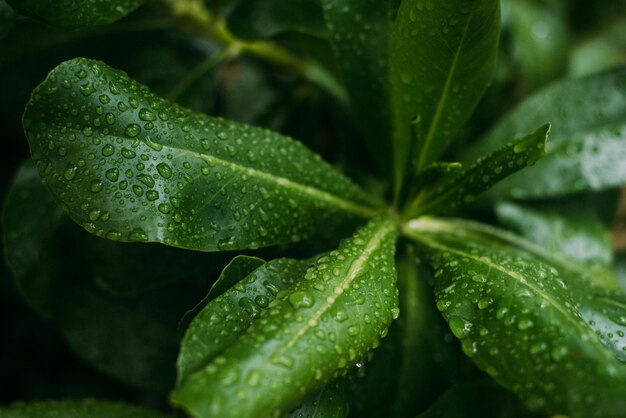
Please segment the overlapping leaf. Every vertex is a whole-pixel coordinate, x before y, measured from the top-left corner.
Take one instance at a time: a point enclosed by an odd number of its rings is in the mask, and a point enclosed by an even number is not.
[[[467,156],[468,161],[500,146],[511,138],[524,133],[527,127],[547,122],[552,124],[551,140],[548,146],[548,157],[531,169],[518,173],[494,189],[493,196],[511,196],[521,198],[551,196],[586,190],[601,190],[621,185],[626,182],[626,169],[622,162],[626,157],[626,81],[626,69],[621,68],[584,78],[570,79],[553,84],[529,97],[503,119],[475,146]]]
[[[164,243],[168,245],[206,251],[252,248],[280,243],[298,241],[320,232],[339,232],[378,212],[370,206],[369,199],[353,184],[297,142],[276,133],[194,113],[168,103],[122,73],[96,61],[77,59],[60,64],[35,91],[24,115],[25,130],[31,144],[31,151],[45,184],[74,220],[94,234],[114,240]],[[324,231],[319,231],[318,224],[325,224]]]
[[[552,413],[563,413],[573,416],[619,416],[626,406],[623,395],[626,385],[626,367],[621,350],[626,346],[622,318],[626,319],[626,299],[623,294],[606,288],[584,276],[584,272],[569,269],[558,261],[550,265],[531,253],[505,244],[506,234],[502,237],[493,229],[464,231],[461,223],[448,223],[442,220],[422,219],[411,223],[406,232],[416,241],[420,252],[435,269],[435,289],[437,304],[453,332],[462,342],[463,351],[480,367],[502,384],[520,396],[531,409]]]
[[[8,3],[18,12],[43,22],[52,26],[72,28],[84,27],[109,23],[113,22],[127,15],[143,4],[147,0],[29,0],[8,0]]]
[[[278,416],[287,412],[307,396],[342,374],[353,365],[384,336],[393,317],[397,316],[397,292],[393,262],[396,228],[393,222],[384,218],[374,220],[340,245],[339,249],[319,259],[295,285],[285,292],[279,293],[269,309],[261,312],[260,318],[230,347],[196,373],[192,374],[172,395],[172,400],[193,415],[200,416],[212,415],[225,417],[252,416]],[[286,385],[290,386],[290,391],[281,390]]]

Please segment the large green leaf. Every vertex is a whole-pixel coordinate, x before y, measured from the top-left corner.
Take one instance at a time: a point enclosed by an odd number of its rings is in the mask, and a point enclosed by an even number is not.
[[[351,104],[361,126],[369,147],[376,160],[387,173],[391,173],[392,160],[391,133],[391,112],[389,86],[388,53],[389,33],[393,16],[392,0],[322,0],[324,14],[331,38],[337,62],[340,68],[344,82],[350,94]]]
[[[510,202],[503,202],[496,205],[495,210],[500,222],[516,231],[517,233],[552,253],[559,253],[581,262],[592,264],[598,264],[609,267],[613,260],[613,251],[610,233],[596,214],[577,207],[564,207],[556,204],[526,205]]]
[[[378,212],[370,207],[370,199],[353,184],[300,144],[284,136],[264,130],[190,112],[155,96],[148,89],[100,62],[79,58],[60,64],[34,92],[24,115],[24,126],[31,145],[31,153],[48,188],[73,219],[94,234],[114,240],[164,243],[168,245],[206,251],[252,248],[286,242],[294,242],[318,233],[331,234],[355,225]]]
[[[443,220],[423,219],[413,221],[405,231],[416,243],[421,254],[435,269],[435,292],[438,306],[454,334],[461,340],[464,352],[480,367],[502,384],[520,396],[530,409],[576,416],[619,417],[626,408],[626,399],[622,396],[626,388],[626,368],[623,349],[626,345],[624,330],[626,307],[624,294],[597,285],[577,271],[569,270],[558,263],[548,264],[532,254],[504,243],[493,229],[487,229],[482,233],[464,231],[459,223],[450,224]]]
[[[173,392],[172,400],[194,416],[278,416],[287,412],[307,396],[342,374],[353,365],[384,336],[391,321],[398,313],[393,260],[396,225],[386,218],[377,218],[341,244],[339,249],[319,259],[294,286],[278,295],[269,310],[261,312],[260,318],[230,347],[199,371],[191,375],[184,384]]]
[[[69,418],[83,418],[87,417],[94,418],[164,418],[164,414],[137,406],[116,402],[94,400],[68,401],[41,401],[29,403],[18,402],[8,406],[0,407],[0,415],[4,418],[54,418],[58,417]]]
[[[52,26],[72,28],[84,27],[110,23],[115,21],[127,15],[143,4],[147,0],[32,0],[6,0],[18,12],[43,22]]]
[[[626,169],[622,162],[626,157],[626,69],[622,68],[584,78],[564,80],[541,90],[524,101],[495,126],[468,154],[468,160],[503,145],[512,137],[524,134],[528,127],[550,121],[552,125],[551,139],[548,144],[548,156],[532,168],[516,174],[494,189],[493,196],[511,196],[521,198],[550,196],[586,190],[600,190],[621,185],[626,182]],[[581,103],[580,97],[586,98]]]
[[[458,0],[442,2],[431,0],[404,0],[399,8],[390,41],[390,76],[394,110],[394,132],[396,181],[400,179],[408,162],[413,166],[415,171],[420,171],[439,158],[470,116],[490,81],[495,66],[500,26],[500,2],[496,0]]]
[[[283,258],[271,261],[255,268],[247,274],[235,276],[233,270],[232,263],[226,268],[220,279],[229,276],[236,280],[230,289],[208,302],[191,321],[182,341],[177,364],[179,384],[184,382],[189,375],[197,371],[234,343],[248,329],[263,310],[267,309],[278,293],[292,285],[297,279],[303,276],[310,262]],[[211,291],[207,297],[211,299]]]
[[[451,172],[429,187],[425,187],[416,197],[409,207],[406,213],[410,217],[421,214],[439,212],[450,212],[467,205],[475,200],[477,196],[481,194],[503,179],[529,166],[533,165],[545,155],[545,144],[550,131],[550,125],[544,125],[529,135],[511,142],[505,146],[477,160],[475,164],[467,170]]]

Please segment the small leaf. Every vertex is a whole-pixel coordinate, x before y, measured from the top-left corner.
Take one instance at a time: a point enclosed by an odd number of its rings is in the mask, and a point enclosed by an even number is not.
[[[350,389],[352,386],[350,378],[347,376],[338,379],[325,386],[322,390],[309,398],[290,413],[289,418],[347,418],[349,409],[348,406],[348,398],[350,394]]]
[[[339,249],[319,259],[294,286],[278,295],[269,310],[262,312],[259,320],[254,323],[238,341],[202,369],[189,377],[185,383],[173,392],[172,401],[195,416],[239,417],[244,416],[279,416],[289,411],[307,396],[344,373],[352,366],[385,335],[392,318],[397,316],[397,292],[393,262],[396,227],[393,222],[384,218],[377,218],[356,232],[354,236],[342,242]]]
[[[466,154],[469,160],[499,147],[512,137],[524,134],[528,126],[537,125],[548,121],[552,124],[551,139],[547,148],[548,156],[532,168],[516,174],[489,192],[492,198],[512,197],[523,198],[557,196],[578,191],[599,190],[620,186],[626,182],[626,166],[622,163],[626,157],[626,69],[621,68],[584,78],[566,80],[553,84],[529,97],[506,116]],[[586,97],[581,103],[579,97]]]
[[[393,160],[391,142],[391,102],[389,88],[388,38],[394,12],[391,0],[322,0],[324,13],[335,55],[345,84],[350,94],[351,105],[359,121],[369,148],[375,159],[386,173],[391,173]]]
[[[370,207],[370,199],[352,183],[300,144],[276,133],[194,113],[160,99],[143,86],[100,62],[79,58],[58,65],[34,92],[24,114],[24,128],[31,145],[31,152],[47,187],[75,221],[94,234],[114,240],[164,243],[171,246],[206,251],[243,249],[298,241],[316,234],[334,234],[378,213]],[[324,224],[323,232],[318,226]]]
[[[413,159],[418,172],[439,158],[470,116],[490,81],[495,65],[500,26],[500,2],[496,0],[458,0],[442,2],[415,0],[405,0],[400,4],[390,41],[390,53],[391,83],[394,111],[394,135],[396,180],[400,180],[405,166]],[[417,126],[415,154],[407,155],[411,147],[411,123],[417,116],[420,122]]]
[[[147,0],[32,0],[6,0],[18,12],[52,26],[70,28],[77,28],[111,23],[129,14]]]
[[[625,343],[619,320],[626,312],[623,296],[598,286],[590,279],[556,264],[547,264],[533,254],[507,245],[498,240],[501,234],[463,230],[458,223],[449,224],[435,219],[415,220],[405,232],[416,242],[421,253],[434,268],[437,305],[456,337],[461,340],[464,352],[481,368],[486,371],[500,383],[520,396],[531,410],[587,417],[619,416],[626,406],[623,394],[626,389],[626,364],[617,349]],[[609,339],[609,330],[616,333],[617,337]]]
[[[498,150],[480,159],[471,167],[467,170],[453,173],[443,178],[433,186],[422,191],[409,207],[407,213],[410,217],[427,213],[443,213],[453,211],[474,201],[478,195],[484,192],[503,179],[520,170],[533,165],[545,155],[545,144],[550,131],[550,124],[543,126],[527,136],[512,142]]]
[[[92,399],[79,401],[40,401],[29,403],[18,402],[7,406],[0,407],[0,415],[4,418],[55,418],[59,417],[68,418],[113,418],[164,418],[166,415],[137,406],[116,402],[93,400]]]
[[[239,256],[225,268],[220,279],[235,283],[231,288],[217,296],[212,297],[213,287],[203,302],[211,300],[204,305],[200,304],[185,316],[197,313],[191,321],[182,341],[177,364],[179,384],[183,383],[189,375],[199,370],[227,348],[235,343],[239,336],[245,333],[262,311],[268,308],[270,303],[275,299],[277,293],[288,288],[305,272],[310,262],[290,259],[279,259],[261,264],[252,257],[241,265],[242,260]],[[254,265],[258,266],[247,273],[244,272]],[[242,274],[236,277],[236,273]]]
[[[613,261],[613,253],[611,237],[607,229],[597,215],[578,207],[566,206],[553,204],[533,205],[526,205],[510,202],[503,202],[496,205],[495,210],[500,222],[512,228],[515,232],[538,245],[543,247],[551,253],[559,253],[580,262],[592,265],[602,265],[609,268]]]

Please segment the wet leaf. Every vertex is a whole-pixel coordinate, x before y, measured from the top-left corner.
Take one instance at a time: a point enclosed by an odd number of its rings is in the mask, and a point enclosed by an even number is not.
[[[196,308],[188,313],[189,316],[194,315],[182,341],[177,364],[179,384],[183,383],[189,375],[199,370],[236,341],[253,323],[262,311],[267,309],[278,293],[286,289],[303,275],[310,263],[306,260],[278,259],[260,265],[251,260],[247,261],[245,267],[241,265],[241,259],[237,258],[226,267],[216,285],[221,287],[219,280],[229,281],[232,285],[228,290],[216,296],[212,295],[214,287],[202,303]],[[257,264],[246,273],[247,269]]]
[[[391,124],[391,113],[389,85],[388,39],[394,13],[391,0],[323,0],[322,5],[336,59],[341,71],[344,83],[349,91],[351,105],[358,119],[370,150],[381,167],[390,174],[392,169]]]
[[[18,402],[8,406],[0,407],[0,415],[4,418],[51,418],[55,417],[74,418],[82,418],[86,417],[95,418],[164,418],[166,415],[137,406],[116,402],[93,400],[92,399],[79,401],[40,401],[29,403]]]
[[[185,383],[173,392],[172,401],[195,416],[215,415],[224,417],[255,416],[277,416],[290,410],[310,394],[344,373],[352,366],[384,336],[392,318],[397,316],[397,292],[393,262],[396,228],[393,222],[384,218],[374,220],[343,242],[337,250],[319,259],[295,285],[285,292],[279,293],[269,310],[261,312],[260,317],[237,342],[199,371],[191,375]],[[287,384],[291,390],[281,390]]]
[[[531,410],[575,416],[618,417],[626,407],[623,393],[626,388],[626,367],[621,349],[626,346],[620,318],[626,311],[623,294],[601,287],[579,272],[568,269],[558,263],[550,264],[530,253],[503,243],[493,229],[486,228],[482,233],[463,231],[459,223],[448,224],[445,220],[423,219],[413,221],[407,232],[416,243],[420,253],[435,269],[435,293],[437,304],[455,336],[461,340],[464,352],[480,367],[500,383],[520,396]]]
[[[617,69],[612,71],[583,78],[564,80],[542,89],[528,98],[502,119],[467,155],[468,161],[500,146],[512,137],[524,134],[527,127],[547,122],[552,124],[551,136],[547,148],[548,156],[532,168],[516,174],[496,187],[490,195],[494,197],[511,197],[522,198],[556,196],[579,191],[600,190],[619,186],[626,181],[626,167],[622,162],[626,156],[626,69]],[[581,104],[579,97],[586,97]]]
[[[470,116],[490,81],[495,66],[500,26],[500,2],[495,0],[458,0],[443,2],[416,0],[404,0],[399,8],[390,39],[390,76],[394,110],[394,133],[396,181],[404,174],[404,167],[414,159],[416,171],[420,171],[439,158]],[[410,134],[413,120],[417,120],[414,135]],[[541,125],[537,123],[529,126]]]
[[[190,112],[155,96],[148,89],[102,63],[79,58],[60,64],[34,92],[24,115],[25,130],[31,144],[31,152],[48,189],[74,220],[93,234],[113,240],[143,242],[158,242],[173,246],[206,251],[252,248],[301,240],[316,234],[334,234],[378,213],[370,207],[370,199],[352,183],[300,144],[284,136],[264,130]],[[322,232],[318,227],[319,223],[326,225]]]
[[[543,247],[551,253],[560,253],[580,262],[610,267],[613,261],[613,252],[611,238],[608,230],[597,215],[580,207],[565,206],[554,204],[537,204],[533,205],[508,202],[503,202],[496,205],[495,210],[500,222],[514,230],[518,234]]]
[[[70,28],[76,28],[111,23],[129,14],[147,0],[29,0],[6,0],[17,12],[52,26]]]
[[[290,413],[289,418],[344,418],[348,416],[348,399],[350,390],[352,386],[350,378],[347,376],[338,379],[330,383],[319,392],[312,396]]]
[[[448,175],[443,177],[429,188],[423,189],[409,207],[407,213],[408,217],[428,213],[443,213],[453,211],[474,201],[476,197],[503,179],[520,170],[533,165],[545,155],[545,148],[551,125],[544,125],[531,134],[511,142],[505,146],[490,154],[478,159],[474,165],[467,170],[455,171]]]

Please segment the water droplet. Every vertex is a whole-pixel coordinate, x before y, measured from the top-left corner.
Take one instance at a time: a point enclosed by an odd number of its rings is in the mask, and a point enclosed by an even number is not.
[[[125,132],[126,136],[133,138],[137,136],[141,133],[141,127],[137,124],[132,123],[134,124],[130,124],[126,127]]]
[[[155,114],[148,109],[146,108],[142,108],[139,112],[139,118],[144,121],[154,121],[157,119]]]
[[[98,179],[95,179],[91,182],[90,189],[92,193],[97,193],[103,190],[103,185],[102,181]]]
[[[309,308],[314,305],[315,300],[313,296],[306,292],[302,291],[296,291],[290,295],[288,299],[292,306],[297,309],[302,308]]]
[[[75,177],[77,170],[78,167],[76,165],[69,163],[66,167],[64,171],[64,178],[69,181],[73,180]]]
[[[471,330],[472,324],[462,318],[457,316],[454,316],[449,319],[449,326],[454,335],[458,338],[461,339],[467,336]]]
[[[108,144],[104,145],[101,151],[102,155],[106,157],[112,156],[115,150],[115,149],[111,144]]]

